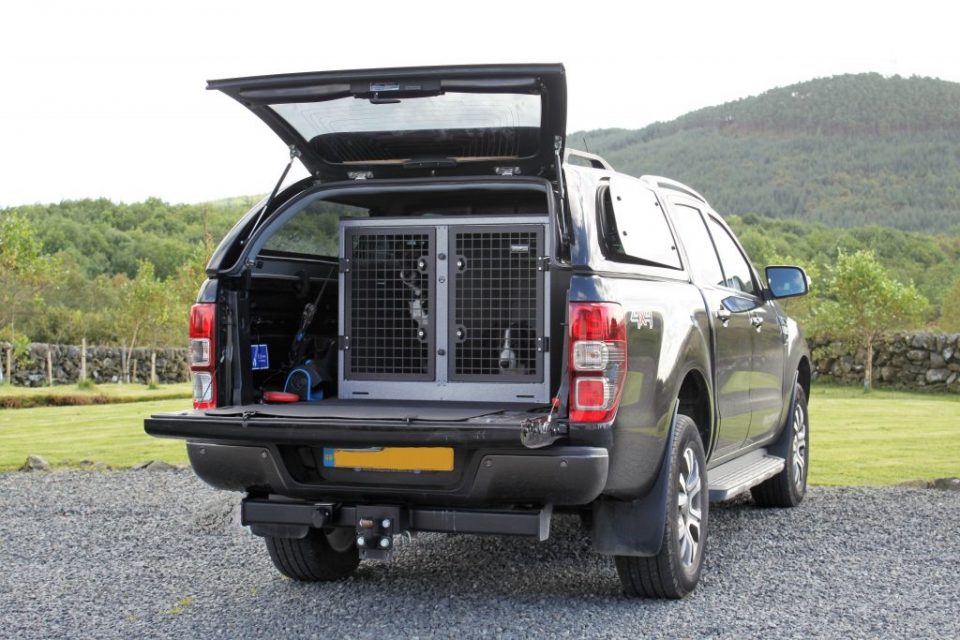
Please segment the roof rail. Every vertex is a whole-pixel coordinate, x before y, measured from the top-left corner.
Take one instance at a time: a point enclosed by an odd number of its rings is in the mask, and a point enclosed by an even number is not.
[[[706,204],[708,203],[705,198],[693,189],[677,181],[665,177],[650,175],[644,175],[640,177],[641,180],[658,187],[669,189],[680,192],[695,198]]]
[[[571,157],[578,158],[587,162],[591,168],[613,171],[613,167],[608,162],[598,155],[566,147],[564,155],[564,163],[568,163]]]

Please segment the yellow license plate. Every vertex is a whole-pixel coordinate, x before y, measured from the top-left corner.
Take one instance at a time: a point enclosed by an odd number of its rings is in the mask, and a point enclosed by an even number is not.
[[[384,447],[380,448],[325,448],[323,455],[324,468],[347,468],[389,471],[452,471],[454,467],[454,453],[452,448],[442,447]]]

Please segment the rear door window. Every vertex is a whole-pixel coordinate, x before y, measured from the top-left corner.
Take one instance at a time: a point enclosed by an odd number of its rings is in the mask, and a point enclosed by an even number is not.
[[[681,265],[673,236],[662,209],[653,191],[639,180],[624,176],[615,176],[600,191],[600,222],[604,253],[611,260],[680,269]]]
[[[724,272],[724,279],[723,286],[757,296],[757,288],[753,280],[752,273],[748,263],[730,234],[724,226],[711,216],[708,216],[709,226]]]
[[[675,205],[673,209],[674,213],[674,223],[678,234],[685,248],[690,270],[699,283],[724,286],[724,277],[716,251],[699,210],[693,207],[684,205]]]

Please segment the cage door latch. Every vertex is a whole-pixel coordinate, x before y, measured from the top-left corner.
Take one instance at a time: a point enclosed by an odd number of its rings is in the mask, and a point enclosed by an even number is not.
[[[540,352],[549,351],[550,347],[550,340],[549,336],[545,336],[541,337],[537,337],[536,341],[537,345],[537,351]]]

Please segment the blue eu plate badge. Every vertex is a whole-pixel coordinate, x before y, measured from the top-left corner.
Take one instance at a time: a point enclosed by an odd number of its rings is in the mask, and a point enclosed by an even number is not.
[[[268,346],[265,344],[251,344],[252,366],[252,370],[263,370],[269,368]]]

